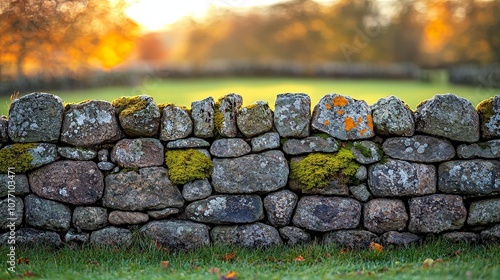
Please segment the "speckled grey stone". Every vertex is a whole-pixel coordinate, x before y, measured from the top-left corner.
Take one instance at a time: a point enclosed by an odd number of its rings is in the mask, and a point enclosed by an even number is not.
[[[71,210],[66,205],[50,200],[43,199],[33,194],[29,194],[24,200],[25,206],[25,220],[27,225],[32,227],[49,230],[60,231],[64,231],[69,229],[71,220]]]
[[[89,243],[90,239],[90,233],[86,232],[78,232],[73,229],[71,229],[65,234],[64,239],[64,241],[65,245],[70,246],[68,247],[74,248],[81,245]]]
[[[476,158],[480,158],[495,159],[500,158],[500,139],[496,139],[485,142],[470,144],[463,144],[457,147],[457,153],[459,157],[465,159]]]
[[[137,96],[137,102],[141,102],[144,106],[138,106],[137,103],[129,105],[136,107],[140,107],[141,109],[130,108],[125,106],[116,106],[119,120],[122,128],[127,135],[131,137],[157,137],[160,124],[160,119],[161,115],[158,107],[155,103],[152,97],[145,95]]]
[[[269,223],[273,226],[278,227],[282,227],[290,224],[294,210],[298,200],[298,195],[289,190],[282,190],[277,192],[269,194],[265,197],[263,201]]]
[[[446,233],[442,234],[442,238],[445,240],[449,242],[458,243],[465,243],[474,244],[478,243],[480,239],[479,234],[478,234],[471,232],[448,232],[450,233]]]
[[[0,199],[0,229],[3,230],[16,230],[14,229],[23,223],[24,204],[22,198],[11,196],[13,197],[8,197],[4,199]]]
[[[14,195],[18,196],[19,195],[24,195],[30,193],[30,188],[26,174],[15,174],[13,180],[10,179],[8,174],[0,174],[0,198],[7,196],[9,192]],[[14,183],[8,183],[12,181]]]
[[[149,218],[148,214],[137,212],[120,211],[116,210],[117,211],[113,211],[109,214],[108,219],[109,223],[113,225],[130,225],[139,224],[147,222]]]
[[[90,231],[100,229],[108,225],[108,211],[106,208],[93,206],[79,206],[74,209],[72,220],[74,226],[78,231],[83,230],[88,230]]]
[[[200,101],[196,101],[191,103],[191,114],[193,121],[193,132],[194,136],[202,138],[209,138],[214,136],[215,127],[214,124],[214,99],[211,97],[209,97]]]
[[[444,193],[450,193],[466,195],[486,195],[500,191],[500,162],[495,160],[460,160],[445,162],[440,164],[438,170],[439,175],[438,186],[439,190]]]
[[[251,140],[252,151],[254,152],[258,152],[271,149],[275,149],[280,147],[280,137],[278,133],[274,132],[269,132],[253,138]]]
[[[236,117],[241,106],[243,102],[242,96],[232,93],[221,97],[215,105],[215,111],[216,117],[220,112],[220,119],[215,118],[215,127],[218,134],[224,137],[236,137],[238,132],[236,120]],[[216,122],[220,121],[220,123]]]
[[[368,249],[372,241],[377,243],[378,239],[377,235],[371,232],[363,230],[337,230],[339,231],[334,231],[324,234],[322,241],[327,244],[334,244],[341,248],[356,249]]]
[[[480,117],[481,125],[481,134],[482,138],[488,139],[500,137],[500,94],[483,101],[478,107],[482,107],[486,109],[485,112],[479,108],[478,112]]]
[[[286,226],[278,229],[281,236],[288,246],[289,245],[294,246],[299,244],[312,242],[311,241],[312,239],[310,234],[307,231],[297,227],[290,226]]]
[[[57,152],[58,150],[59,155],[65,158],[73,160],[91,160],[95,158],[97,154],[98,153],[94,150],[86,148],[76,147],[57,147]]]
[[[486,225],[491,224],[500,223],[500,199],[489,199],[485,200],[481,200],[472,202],[469,208],[469,213],[467,221],[467,224],[473,226]]]
[[[273,114],[267,102],[257,101],[257,102],[249,106],[240,109],[237,116],[237,125],[240,131],[247,137],[251,137],[259,135],[263,133],[267,132],[272,129],[273,125]]]
[[[21,228],[16,231],[16,236],[15,238],[16,246],[28,248],[31,246],[41,246],[54,248],[58,248],[63,244],[59,234],[55,232],[51,231],[38,230],[36,229],[25,227],[26,228]],[[0,244],[7,245],[8,239],[11,232],[7,232],[0,235]]]
[[[405,103],[395,96],[389,96],[379,100],[373,105],[371,107],[374,127],[376,132],[381,135],[389,135],[412,136],[414,133],[415,127],[415,123],[412,111],[409,108]]]
[[[139,168],[155,166],[162,166],[164,162],[164,147],[158,139],[150,138],[138,138],[136,139],[124,139],[116,143],[111,153],[111,161],[123,168]]]
[[[172,105],[167,105],[163,110],[161,120],[160,136],[160,140],[165,141],[171,141],[180,139],[188,137],[192,133],[193,129],[193,123],[191,118],[187,111],[183,108],[178,106]]]
[[[488,229],[482,231],[480,234],[481,239],[483,243],[490,244],[494,243],[499,244],[500,244],[500,224],[498,224]]]
[[[414,233],[438,233],[446,231],[461,229],[465,222],[467,216],[467,212],[461,196],[456,195],[435,194],[426,196],[413,198],[409,200],[410,219],[408,229]]]
[[[100,162],[98,163],[97,164],[98,168],[103,171],[110,171],[114,169],[115,168],[115,164],[111,162]]]
[[[193,201],[202,199],[206,198],[211,195],[212,191],[212,187],[208,179],[204,179],[202,180],[197,180],[190,182],[186,183],[183,187],[182,191],[182,195],[186,201]]]
[[[164,220],[160,221],[153,221],[148,223],[139,230],[163,246],[174,249],[185,249],[187,250],[196,248],[206,246],[210,243],[209,227],[206,225],[189,221],[179,220]]]
[[[205,140],[201,139],[202,138],[190,137],[192,138],[181,139],[173,141],[167,143],[167,148],[170,149],[178,149],[197,148],[201,148],[210,147],[210,143]]]
[[[404,232],[390,231],[385,233],[380,236],[380,241],[382,245],[387,246],[408,246],[412,244],[421,244],[422,242],[422,237],[418,235],[408,232]]]
[[[380,147],[375,143],[371,141],[356,141],[351,149],[356,161],[362,164],[371,164],[379,161],[382,159],[383,153]],[[365,150],[370,152],[366,156],[361,150]]]
[[[109,226],[102,229],[92,232],[90,236],[90,244],[94,246],[113,246],[122,248],[130,245],[132,241],[132,233],[127,229],[123,228],[119,228],[111,226]]]
[[[370,192],[369,192],[367,187],[363,184],[360,185],[348,187],[353,196],[358,200],[364,202],[368,201],[371,196]]]
[[[261,220],[264,218],[263,204],[261,198],[256,195],[216,195],[203,200],[193,202],[187,206],[185,212],[187,217],[192,220],[198,222],[217,224],[240,223],[250,223]]]
[[[210,235],[214,243],[220,243],[253,248],[278,246],[282,244],[283,242],[277,229],[271,226],[260,223],[255,223],[251,224],[234,226],[215,226],[211,231]]]
[[[312,136],[302,139],[290,139],[286,141],[283,145],[283,150],[286,154],[290,155],[294,155],[305,154],[313,152],[321,152],[330,153],[338,151],[339,147],[337,141],[333,138],[330,137],[324,138],[316,136]]]
[[[401,231],[405,230],[408,219],[408,215],[403,201],[398,199],[372,199],[364,205],[363,212],[364,227],[370,231],[376,233],[382,233],[390,231]]]
[[[180,212],[178,208],[164,208],[166,209],[147,211],[148,214],[151,218],[160,220],[179,213]]]
[[[412,137],[396,137],[387,139],[382,146],[384,152],[389,156],[396,159],[419,162],[429,163],[446,161],[452,159],[455,155],[455,150],[452,144],[447,140],[429,136],[420,135],[416,135]]]
[[[286,93],[284,94],[278,94],[275,103],[274,124],[277,131],[281,137],[294,137],[301,138],[309,136],[309,130],[311,115],[311,102],[310,98],[307,94],[299,93]]]
[[[251,147],[247,142],[240,138],[227,138],[215,140],[212,144],[210,148],[210,152],[213,156],[226,158],[242,156],[251,152]]]

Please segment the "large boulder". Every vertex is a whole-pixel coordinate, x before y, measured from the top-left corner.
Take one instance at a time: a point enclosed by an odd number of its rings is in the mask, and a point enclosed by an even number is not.
[[[216,132],[223,137],[236,137],[238,130],[236,120],[237,114],[243,102],[242,96],[232,93],[221,97],[216,104],[215,102],[215,114],[214,119]]]
[[[106,176],[105,181],[106,186],[102,202],[105,207],[121,210],[130,211],[139,211],[153,209],[160,209],[168,207],[181,207],[185,203],[178,188],[170,182],[167,169],[162,167],[149,167],[140,169],[136,171],[122,172]]]
[[[263,247],[268,247],[280,245],[283,243],[278,231],[274,227],[260,223],[255,223],[251,224],[234,226],[217,226],[212,229],[210,234],[214,243],[220,243],[233,245],[252,248]]]
[[[189,221],[177,220],[164,220],[160,221],[153,221],[148,223],[139,230],[162,245],[174,249],[191,249],[206,246],[210,243],[209,227],[206,225]]]
[[[439,162],[450,160],[455,156],[455,150],[452,144],[448,140],[436,138],[434,137],[421,135],[417,135],[412,137],[396,137],[387,139],[382,146],[384,153],[392,158],[403,160],[428,163]]]
[[[267,132],[272,129],[273,125],[273,114],[267,102],[262,101],[258,101],[253,104],[240,109],[237,118],[237,125],[240,131],[247,137],[251,137],[259,135],[263,133]]]
[[[298,195],[291,191],[286,189],[267,195],[263,200],[268,220],[270,224],[276,227],[282,227],[290,224],[292,218],[293,212],[298,201]]]
[[[57,148],[55,144],[41,143],[13,143],[15,144],[8,145],[0,149],[0,173],[8,173],[9,170],[18,173],[23,173],[51,163],[57,160],[59,156],[57,152]]]
[[[385,199],[373,199],[366,203],[363,210],[363,219],[365,228],[374,233],[382,233],[390,231],[403,231],[406,227],[408,219],[408,215],[403,201],[398,199]]]
[[[500,94],[485,100],[478,104],[477,109],[480,119],[481,123],[480,128],[481,126],[481,136],[486,139],[500,137]]]
[[[160,140],[165,141],[170,141],[185,138],[189,136],[192,132],[193,128],[193,123],[189,114],[186,109],[178,106],[172,105],[168,105],[164,107],[161,119]]]
[[[500,191],[500,162],[493,160],[478,160],[460,160],[445,162],[440,164],[438,170],[439,177],[438,184],[439,190],[444,193],[450,193],[466,195],[473,195],[477,196],[482,195],[486,195]]]
[[[157,136],[160,123],[160,119],[161,115],[158,107],[155,103],[152,97],[144,95],[129,97],[121,97],[113,100],[112,104],[116,109],[121,126],[127,135],[133,137],[153,137]]]
[[[71,145],[85,147],[105,143],[114,142],[120,140],[124,135],[120,127],[119,122],[116,116],[115,109],[109,102],[97,100],[92,100],[77,104],[73,104],[69,105],[67,111],[65,111],[64,116],[61,134],[61,142]]]
[[[8,133],[13,142],[43,142],[56,143],[59,139],[63,117],[64,107],[62,100],[59,97],[46,93],[35,92],[27,95],[13,101],[9,110]]]
[[[191,111],[193,122],[193,132],[196,137],[205,138],[209,138],[214,136],[215,127],[214,124],[214,113],[215,115],[214,106],[215,106],[213,97],[209,97],[203,100],[192,102],[191,107],[192,111]]]
[[[188,205],[185,211],[188,218],[194,221],[215,224],[221,224],[236,223],[240,224],[245,223],[251,223],[260,220],[264,218],[263,204],[261,198],[256,195],[216,195],[203,200],[196,201]]]
[[[112,150],[111,155],[111,160],[123,168],[139,168],[155,166],[162,166],[164,162],[164,148],[160,140],[152,138],[139,138],[135,139],[124,139],[119,141]]]
[[[270,192],[286,186],[289,173],[288,163],[282,152],[275,150],[256,154],[252,154],[237,158],[223,159],[213,159],[214,166],[212,176],[212,183],[215,190],[221,193],[242,193],[265,192]]]
[[[71,221],[71,210],[65,205],[51,200],[43,199],[33,194],[29,194],[24,200],[25,208],[25,216],[26,224],[29,226],[42,229],[58,231],[64,231],[69,229]]]
[[[32,191],[41,197],[58,201],[75,205],[84,205],[94,203],[102,197],[104,189],[103,175],[94,162],[90,161],[74,161],[62,160],[40,168],[30,173],[29,174],[29,180]]]
[[[447,137],[452,140],[464,142],[477,142],[479,139],[479,118],[478,114],[470,101],[452,94],[438,94],[432,98],[421,103],[417,108],[415,112],[416,127],[416,131],[426,133],[431,135]]]
[[[310,98],[307,94],[299,93],[287,93],[285,94],[278,94],[275,104],[274,123],[276,129],[281,137],[294,137],[301,138],[309,136],[309,130],[311,115],[311,102]]]
[[[461,196],[456,195],[434,194],[427,196],[412,198],[409,201],[410,220],[408,228],[411,232],[418,233],[440,233],[440,232],[460,229],[464,224],[467,216],[467,212]]]
[[[366,139],[374,136],[373,123],[369,106],[365,101],[359,100],[355,100],[350,97],[336,94],[330,94],[323,97],[315,107],[313,111],[311,127],[315,129],[329,134],[333,137],[343,140],[347,140]]]
[[[379,134],[384,135],[412,136],[414,134],[415,124],[413,114],[408,105],[395,96],[389,96],[379,100],[373,105],[371,107],[375,131]]]

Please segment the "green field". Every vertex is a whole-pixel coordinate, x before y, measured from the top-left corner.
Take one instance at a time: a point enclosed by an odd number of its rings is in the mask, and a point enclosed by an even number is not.
[[[444,83],[426,83],[418,81],[400,80],[364,80],[289,78],[227,78],[162,80],[152,78],[143,80],[142,84],[134,87],[113,87],[84,90],[64,91],[55,90],[49,92],[59,96],[66,102],[78,102],[89,99],[98,99],[110,101],[121,96],[132,96],[140,94],[144,94],[152,96],[158,104],[167,102],[190,107],[191,102],[211,96],[215,99],[232,92],[242,95],[244,100],[244,106],[259,100],[267,101],[273,108],[277,93],[297,92],[306,93],[311,96],[313,107],[325,94],[336,93],[350,96],[356,99],[362,99],[371,104],[375,103],[378,99],[391,95],[397,96],[408,104],[414,109],[422,101],[431,97],[436,94],[451,93],[466,98],[476,105],[481,101],[496,94],[500,94],[500,90],[494,90],[489,88],[452,85]],[[7,115],[10,102],[8,97],[0,97],[0,114]],[[26,94],[30,92],[22,92]]]

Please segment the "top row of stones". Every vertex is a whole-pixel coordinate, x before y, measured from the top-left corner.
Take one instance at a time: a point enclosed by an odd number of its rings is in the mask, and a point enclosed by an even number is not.
[[[115,142],[125,137],[158,137],[165,142],[185,138],[191,135],[202,138],[210,138],[219,135],[223,137],[236,137],[240,131],[245,137],[253,137],[269,131],[274,127],[281,137],[292,138],[303,138],[310,135],[311,130],[319,131],[341,140],[371,139],[377,133],[381,135],[412,136],[415,132],[444,137],[458,142],[477,142],[480,138],[487,139],[500,137],[500,96],[492,97],[480,103],[476,110],[470,101],[452,94],[437,95],[419,104],[414,113],[403,101],[394,96],[383,98],[370,107],[365,101],[337,94],[329,94],[323,97],[315,107],[311,115],[311,101],[308,95],[300,93],[279,94],[276,99],[274,115],[266,102],[259,101],[254,104],[242,108],[242,96],[233,93],[227,95],[215,102],[212,97],[193,102],[190,110],[176,105],[157,106],[150,96],[123,97],[111,102],[93,100],[65,106],[59,97],[45,93],[33,93],[15,100],[10,107],[7,132],[0,140],[5,143],[9,138],[15,142],[61,142],[76,146],[87,146]],[[7,127],[7,120],[0,118],[0,126]]]

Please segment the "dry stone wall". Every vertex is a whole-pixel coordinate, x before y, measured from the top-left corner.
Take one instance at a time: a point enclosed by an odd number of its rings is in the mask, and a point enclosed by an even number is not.
[[[265,101],[242,107],[242,96],[229,94],[216,101],[211,97],[193,102],[190,109],[170,104],[157,105],[149,96],[125,97],[111,102],[92,100],[76,104],[64,104],[59,97],[45,93],[31,93],[12,102],[8,118],[0,119],[0,244],[6,244],[15,237],[16,245],[39,244],[55,246],[86,244],[123,246],[131,243],[133,230],[137,230],[165,247],[189,249],[217,242],[253,247],[303,243],[315,240],[350,248],[366,248],[373,241],[388,245],[404,245],[422,242],[428,235],[439,235],[448,240],[491,243],[500,241],[500,95],[487,99],[474,108],[469,101],[451,94],[438,95],[421,103],[414,112],[401,100],[393,96],[382,99],[370,106],[364,101],[337,94],[326,95],[313,108],[307,94],[281,94],[277,96],[273,112]]]

